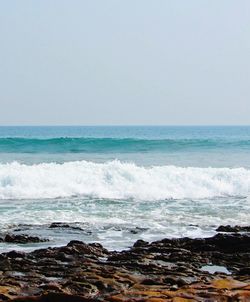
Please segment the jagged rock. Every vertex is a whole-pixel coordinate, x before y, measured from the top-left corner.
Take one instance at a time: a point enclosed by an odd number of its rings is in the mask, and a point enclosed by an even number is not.
[[[46,302],[63,301],[78,302],[107,301],[111,302],[134,301],[146,302],[181,301],[185,299],[192,301],[248,301],[250,297],[250,244],[248,235],[238,234],[219,234],[213,237],[202,239],[179,238],[175,239],[165,239],[150,243],[141,240],[137,241],[131,249],[119,252],[108,251],[101,245],[97,243],[88,244],[76,240],[69,242],[68,246],[41,249],[28,253],[13,251],[0,255],[0,301],[31,301]],[[212,274],[201,269],[204,264],[214,265],[226,267],[233,274],[229,276],[222,273]]]

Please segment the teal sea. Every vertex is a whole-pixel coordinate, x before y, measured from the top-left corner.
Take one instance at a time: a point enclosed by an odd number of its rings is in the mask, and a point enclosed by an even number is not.
[[[0,131],[0,212],[2,233],[10,232],[31,234],[49,238],[49,243],[24,246],[20,245],[14,246],[1,243],[0,250],[19,249],[32,249],[39,246],[60,245],[74,239],[90,242],[99,242],[109,249],[122,249],[130,246],[139,238],[150,241],[166,237],[188,236],[192,237],[213,235],[217,226],[223,224],[248,224],[250,220],[250,126],[99,126],[35,127],[1,126]],[[55,229],[49,228],[51,222],[63,222],[73,227]]]

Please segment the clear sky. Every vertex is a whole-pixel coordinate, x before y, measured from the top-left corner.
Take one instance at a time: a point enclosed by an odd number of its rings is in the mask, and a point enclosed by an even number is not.
[[[1,0],[0,5],[0,125],[58,125],[161,124],[250,124],[250,0],[244,0],[122,0],[11,0]]]

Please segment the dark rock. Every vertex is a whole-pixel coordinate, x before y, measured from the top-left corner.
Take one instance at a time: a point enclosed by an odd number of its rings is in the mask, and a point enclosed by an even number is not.
[[[0,301],[8,301],[9,299],[10,298],[5,295],[0,293]]]
[[[130,230],[130,233],[135,234],[141,233],[147,230],[147,228],[136,227],[136,228]]]
[[[17,299],[13,299],[10,301],[17,302],[96,302],[96,300],[95,299],[87,298],[82,297],[78,295],[74,295],[63,293],[58,293],[50,292],[37,297],[32,296],[34,297],[29,296],[16,298]]]
[[[237,226],[239,225],[233,226],[228,225],[224,226],[220,226],[215,230],[218,232],[228,232],[232,233],[245,232],[250,232],[250,226]]]
[[[249,275],[250,277],[250,266],[248,267],[244,267],[239,270],[238,274],[241,275]]]
[[[22,234],[22,235],[7,234],[4,239],[5,242],[10,243],[16,243],[20,244],[33,243],[45,242],[49,240],[47,239],[45,239],[34,236],[30,236]]]
[[[230,253],[239,251],[242,252],[250,252],[250,238],[248,235],[242,234],[227,234],[229,235],[219,233],[213,237],[209,238],[206,239],[206,243],[215,247],[213,248],[216,250],[222,251],[226,253],[228,252]]]
[[[160,280],[155,279],[151,279],[147,278],[148,279],[144,279],[141,283],[141,284],[146,285],[161,285],[162,283],[162,281]]]
[[[147,242],[143,240],[140,239],[136,241],[133,246],[133,247],[137,248],[135,247],[142,247],[148,245],[148,242]]]
[[[59,260],[63,262],[69,262],[73,261],[73,257],[71,255],[67,255],[67,254],[63,252],[59,252],[55,257],[56,260]]]
[[[62,228],[62,229],[66,228],[75,230],[79,230],[82,231],[83,229],[77,226],[71,225],[66,223],[60,222],[54,222],[48,227],[51,228]]]
[[[87,244],[81,241],[73,240],[67,246],[41,249],[28,253],[17,252],[13,251],[1,255],[0,260],[0,302],[5,300],[14,301],[39,301],[43,302],[70,301],[82,302],[87,301],[119,302],[174,301],[180,297],[194,301],[250,301],[250,237],[246,234],[231,234],[219,234],[210,238],[198,239],[182,238],[161,240],[149,243],[139,239],[131,249],[119,252],[115,251],[108,251],[99,243]],[[204,264],[225,266],[232,273],[229,277],[222,273],[211,274],[200,269]]]
[[[87,244],[81,241],[75,240],[73,240],[68,243],[67,247],[72,247],[74,251],[75,251],[81,254],[86,255],[84,254],[100,257],[105,256],[108,252],[102,245],[97,243],[93,244]]]
[[[23,252],[19,251],[12,250],[14,251],[11,251],[5,254],[8,258],[23,258],[27,255]]]

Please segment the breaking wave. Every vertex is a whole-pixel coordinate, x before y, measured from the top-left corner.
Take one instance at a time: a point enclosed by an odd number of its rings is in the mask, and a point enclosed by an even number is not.
[[[168,166],[156,166],[148,167],[138,166],[132,163],[126,163],[118,161],[111,161],[103,163],[97,163],[86,161],[74,161],[61,164],[55,163],[44,163],[33,165],[28,165],[15,162],[4,164],[0,164],[0,199],[29,199],[52,198],[61,198],[77,196],[96,198],[121,199],[150,200],[149,201],[169,199],[180,199],[187,198],[191,199],[220,197],[231,196],[248,196],[250,193],[250,170],[243,168],[203,168]]]

